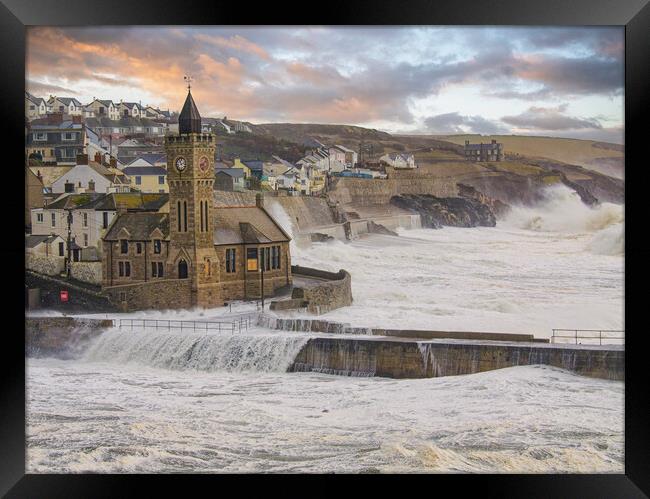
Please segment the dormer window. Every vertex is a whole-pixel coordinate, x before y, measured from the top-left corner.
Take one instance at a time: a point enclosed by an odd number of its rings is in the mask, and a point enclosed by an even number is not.
[[[120,250],[122,254],[127,254],[128,252],[128,240],[120,240]]]
[[[33,139],[36,141],[46,141],[47,139],[47,133],[43,132],[37,132],[33,134]]]

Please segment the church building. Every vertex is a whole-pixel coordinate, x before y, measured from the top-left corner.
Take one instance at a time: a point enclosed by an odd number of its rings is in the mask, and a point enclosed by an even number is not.
[[[232,300],[260,299],[263,280],[265,297],[273,296],[276,290],[292,283],[289,243],[290,237],[265,209],[262,195],[258,193],[255,205],[215,207],[215,161],[216,135],[201,132],[201,118],[188,86],[188,94],[179,117],[179,134],[165,137],[169,192],[169,212],[127,212],[116,216],[103,238],[103,291],[123,310],[205,307],[221,306]]]

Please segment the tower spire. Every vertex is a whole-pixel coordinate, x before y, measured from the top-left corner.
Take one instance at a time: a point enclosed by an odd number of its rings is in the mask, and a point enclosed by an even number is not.
[[[184,78],[188,85],[188,93],[183,107],[179,116],[179,133],[183,134],[190,133],[201,133],[201,116],[194,102],[191,92],[191,87],[192,77],[187,75]]]

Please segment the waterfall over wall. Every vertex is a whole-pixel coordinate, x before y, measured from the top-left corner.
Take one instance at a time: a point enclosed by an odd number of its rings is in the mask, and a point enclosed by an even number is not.
[[[244,335],[152,333],[110,330],[97,339],[88,349],[83,358],[88,361],[120,363],[133,363],[153,367],[178,370],[227,371],[286,372],[308,338],[297,335],[293,336],[269,335]]]

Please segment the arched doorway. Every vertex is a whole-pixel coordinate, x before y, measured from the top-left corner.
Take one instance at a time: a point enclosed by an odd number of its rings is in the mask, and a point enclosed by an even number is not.
[[[179,279],[184,279],[188,277],[188,269],[187,262],[183,259],[181,259],[178,264],[178,275]]]

